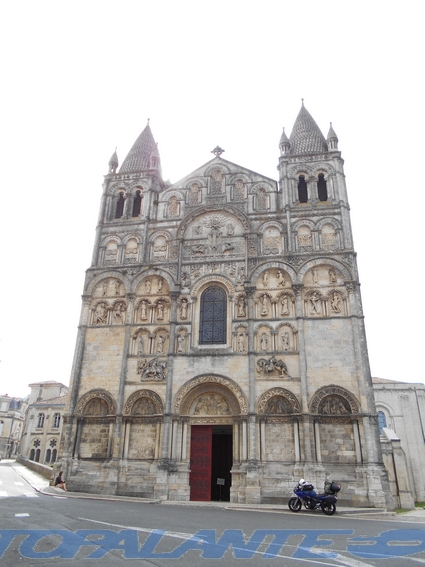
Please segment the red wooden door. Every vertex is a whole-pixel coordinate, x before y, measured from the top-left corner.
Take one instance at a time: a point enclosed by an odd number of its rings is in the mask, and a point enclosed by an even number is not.
[[[211,484],[212,462],[212,425],[193,426],[191,428],[190,471],[190,499],[193,501],[211,501]]]

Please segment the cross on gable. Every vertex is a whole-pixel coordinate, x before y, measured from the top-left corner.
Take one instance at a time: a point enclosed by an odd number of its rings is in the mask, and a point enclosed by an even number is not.
[[[217,157],[221,156],[221,155],[225,150],[221,148],[217,145],[211,152],[212,153]]]

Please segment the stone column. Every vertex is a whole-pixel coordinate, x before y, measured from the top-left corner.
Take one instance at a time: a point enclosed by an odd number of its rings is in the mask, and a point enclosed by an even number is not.
[[[359,425],[357,420],[354,420],[352,424],[353,428],[354,440],[355,444],[356,460],[358,464],[362,464],[362,456],[361,443],[359,431]]]
[[[292,286],[296,295],[296,317],[298,324],[299,355],[300,363],[301,391],[302,412],[306,417],[309,413],[308,404],[307,373],[307,364],[305,352],[304,323],[304,317],[302,303],[302,295],[303,285],[299,284]],[[310,424],[308,419],[303,419],[304,455],[306,461],[312,461]]]
[[[314,422],[315,442],[316,456],[316,460],[318,463],[322,463],[321,452],[320,429],[320,425],[317,420]]]
[[[165,401],[164,426],[162,452],[162,460],[168,460],[170,453],[170,438],[172,433],[171,428],[172,403],[173,387],[174,353],[177,318],[177,302],[179,295],[179,291],[173,291],[169,293],[171,300],[170,327],[170,333],[168,349],[168,358]]]
[[[246,286],[245,289],[248,301],[248,361],[249,383],[249,402],[248,406],[249,424],[249,455],[248,457],[250,461],[256,461],[257,447],[256,409],[255,386],[255,358],[254,335],[254,302],[255,286]]]

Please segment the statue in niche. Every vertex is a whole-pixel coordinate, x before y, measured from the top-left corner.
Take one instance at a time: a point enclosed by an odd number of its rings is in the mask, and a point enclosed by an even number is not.
[[[284,287],[285,285],[286,279],[285,281],[285,276],[282,271],[279,270],[277,274],[277,282],[279,287]]]
[[[279,415],[288,414],[292,413],[292,409],[290,404],[281,396],[274,396],[268,401],[266,410],[265,414],[272,414]]]
[[[266,294],[265,293],[262,297],[262,308],[261,315],[268,315],[268,308],[267,299],[268,299]]]
[[[168,211],[168,215],[171,217],[177,217],[179,214],[179,203],[176,196],[172,196],[169,200]]]
[[[163,319],[164,317],[164,306],[162,302],[159,302],[157,306],[157,319]]]
[[[163,290],[163,282],[162,278],[158,278],[157,283],[157,289],[159,294],[161,294]]]
[[[97,324],[106,324],[107,322],[107,309],[105,304],[103,303],[99,303],[96,307],[96,308],[94,316],[94,323]]]
[[[114,284],[115,288],[115,295],[120,295],[121,282],[119,280],[115,280]]]
[[[284,332],[281,337],[282,339],[282,350],[286,350],[284,351],[290,350],[290,339],[289,332]]]
[[[183,298],[181,302],[180,309],[180,318],[183,319],[187,319],[188,307],[188,303],[187,299]]]
[[[138,344],[138,348],[137,353],[138,355],[142,355],[144,351],[143,340],[143,335],[139,335]]]
[[[318,268],[313,268],[312,273],[312,280],[313,284],[318,284],[319,272]]]
[[[106,296],[108,294],[109,280],[105,280],[102,284],[103,292],[103,296]]]
[[[244,297],[242,295],[238,300],[238,308],[237,313],[238,317],[245,317],[246,315],[246,302]]]
[[[114,307],[114,321],[123,323],[124,321],[123,314],[125,310],[125,306],[122,302],[118,302]]]
[[[137,366],[137,373],[142,375],[142,380],[165,380],[165,375],[166,361],[159,361],[157,357],[148,362],[148,360],[139,360]]]
[[[286,364],[282,360],[278,360],[273,356],[268,360],[262,358],[257,361],[259,368],[260,375],[268,377],[268,374],[275,371],[280,372],[280,377],[284,377],[288,376],[288,372]]]
[[[269,286],[269,274],[267,270],[266,270],[263,275],[262,282],[263,280],[263,286],[264,288],[268,288]]]
[[[148,278],[145,282],[145,290],[147,294],[150,294],[151,292],[151,280],[149,279]]]
[[[334,291],[331,298],[331,308],[333,312],[337,313],[341,313],[341,299],[339,294],[335,291]]]
[[[207,394],[200,397],[197,402],[194,411],[194,415],[229,415],[231,412],[228,404],[225,399],[221,396],[217,394]]]
[[[243,285],[243,284],[245,280],[245,272],[244,268],[240,268],[239,274],[237,278],[236,283],[239,285]]]
[[[332,283],[337,283],[337,274],[336,272],[332,267],[329,271],[329,282]]]
[[[281,309],[281,315],[289,315],[289,308],[288,301],[288,297],[289,296],[286,295],[282,296],[280,301],[281,303],[282,308]]]
[[[342,399],[338,396],[327,396],[323,402],[321,407],[319,413],[323,414],[334,415],[348,414],[350,411],[346,406]]]
[[[185,272],[184,271],[181,275],[181,280],[183,287],[189,287],[190,285],[190,277],[189,273]]]
[[[261,338],[260,343],[260,347],[261,351],[266,352],[268,349],[268,336],[266,332],[263,332]]]
[[[320,294],[316,291],[314,291],[312,295],[310,297],[310,301],[311,313],[314,313],[319,314],[320,310],[320,307],[318,303],[320,298]]]
[[[244,353],[245,351],[245,338],[243,333],[241,333],[238,335],[237,348],[239,353]]]
[[[184,353],[185,351],[185,336],[181,334],[179,334],[177,338],[178,344],[177,352],[180,353]]]
[[[163,354],[164,350],[165,338],[163,335],[158,335],[157,340],[157,353],[159,354]]]
[[[147,303],[144,299],[141,303],[140,308],[141,314],[140,316],[141,320],[146,320],[147,318]]]
[[[143,397],[135,402],[132,408],[132,414],[141,415],[152,415],[156,413],[155,407],[154,403],[150,399]]]

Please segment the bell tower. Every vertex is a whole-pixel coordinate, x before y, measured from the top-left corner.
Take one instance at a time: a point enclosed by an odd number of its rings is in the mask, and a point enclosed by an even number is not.
[[[370,371],[357,266],[353,242],[343,162],[338,146],[338,139],[331,124],[326,139],[303,102],[289,138],[283,129],[279,144],[280,154],[278,166],[281,206],[286,218],[289,261],[297,268],[298,278],[295,288],[296,294],[300,357],[300,370],[305,466],[300,468],[300,476],[319,478],[321,469],[329,475],[330,467],[335,478],[343,477],[342,470],[349,464],[355,464],[355,475],[359,487],[365,483],[369,501],[377,505],[385,505],[381,484],[383,469]]]

